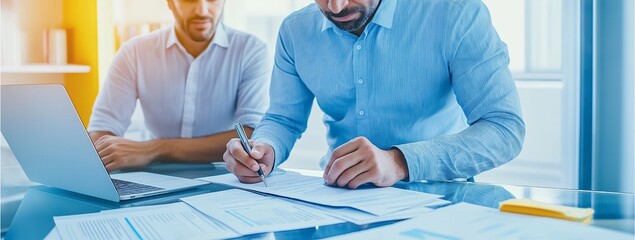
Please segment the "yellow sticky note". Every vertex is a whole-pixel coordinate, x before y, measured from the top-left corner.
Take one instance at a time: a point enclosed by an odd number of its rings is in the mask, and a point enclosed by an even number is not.
[[[526,199],[510,199],[500,203],[499,210],[503,212],[506,212],[522,214],[539,216],[555,218],[578,222],[587,224],[591,223],[594,210],[590,208],[577,208],[544,203]]]

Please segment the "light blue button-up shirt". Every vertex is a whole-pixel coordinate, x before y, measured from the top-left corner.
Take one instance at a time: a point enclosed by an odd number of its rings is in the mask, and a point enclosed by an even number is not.
[[[254,133],[254,139],[271,144],[274,148],[276,166],[286,160],[295,142],[304,133],[314,97],[324,112],[324,123],[328,129],[327,138],[329,150],[322,160],[322,167],[335,148],[358,136],[364,136],[381,149],[399,148],[406,158],[410,180],[434,180],[470,177],[503,164],[517,156],[522,147],[525,129],[517,91],[508,66],[509,60],[507,49],[492,25],[488,10],[480,0],[419,0],[415,1],[383,0],[372,20],[359,37],[340,29],[324,17],[318,7],[313,4],[288,16],[281,25],[275,58],[270,95],[272,104]]]

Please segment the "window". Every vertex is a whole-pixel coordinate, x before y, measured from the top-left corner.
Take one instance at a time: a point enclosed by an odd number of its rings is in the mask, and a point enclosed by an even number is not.
[[[511,62],[510,68],[516,81],[521,101],[527,131],[523,150],[516,159],[501,167],[480,175],[475,179],[479,181],[557,187],[576,187],[578,160],[577,150],[578,106],[578,77],[575,73],[576,59],[576,33],[577,2],[564,0],[484,0],[491,13],[493,23],[502,39],[508,44]]]

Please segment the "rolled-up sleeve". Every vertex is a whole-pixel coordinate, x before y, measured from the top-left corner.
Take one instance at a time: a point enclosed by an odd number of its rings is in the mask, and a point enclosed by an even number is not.
[[[135,52],[132,43],[128,43],[123,45],[120,50],[115,56],[109,69],[104,83],[95,102],[88,128],[88,132],[105,131],[110,132],[118,136],[122,136],[131,122],[130,118],[136,106],[137,95],[136,78]]]
[[[407,161],[410,180],[440,180],[471,177],[504,164],[517,156],[522,148],[525,132],[518,93],[509,68],[509,59],[506,45],[500,39],[491,23],[489,12],[483,3],[477,0],[467,0],[457,3],[454,13],[450,17],[446,52],[452,83],[457,100],[462,108],[470,126],[462,132],[452,135],[436,137],[430,140],[394,146],[402,151]]]
[[[262,42],[253,38],[245,45],[245,54],[243,60],[242,67],[243,71],[238,90],[237,105],[235,115],[235,122],[239,122],[246,126],[255,128],[262,118],[269,105],[269,88],[272,66],[269,54],[266,45]]]

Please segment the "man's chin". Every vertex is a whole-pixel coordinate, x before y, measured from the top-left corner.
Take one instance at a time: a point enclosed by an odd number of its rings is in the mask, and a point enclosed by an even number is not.
[[[214,34],[212,33],[214,32],[208,33],[193,33],[191,32],[187,35],[189,35],[190,39],[196,42],[205,42],[210,40]]]
[[[356,31],[360,29],[362,27],[357,25],[361,25],[355,20],[351,20],[353,21],[343,22],[333,22],[337,27],[343,30],[350,32]]]
[[[334,24],[334,25],[343,30],[348,31],[350,32],[355,31],[361,28],[361,22],[360,18],[362,17],[355,18],[348,21],[340,22],[342,21],[337,21],[330,17],[327,18]]]

